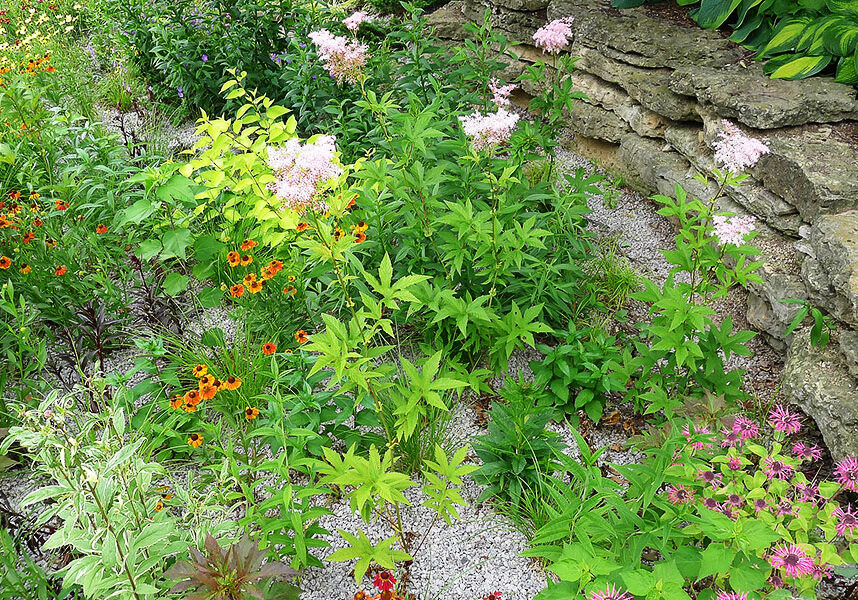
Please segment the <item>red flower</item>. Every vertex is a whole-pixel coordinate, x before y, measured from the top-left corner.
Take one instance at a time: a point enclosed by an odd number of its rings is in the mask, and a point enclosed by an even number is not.
[[[100,223],[96,226],[96,230],[95,230],[97,234],[103,234],[107,233],[108,229],[104,224]]]
[[[55,205],[56,203],[56,209],[59,210],[63,211],[68,209],[69,208],[69,204],[64,201],[60,200],[56,200]]]
[[[60,265],[55,267],[55,276],[61,276],[67,273],[67,267],[64,265]]]
[[[257,242],[248,239],[243,242],[240,246],[242,250],[246,251],[251,249],[257,246],[258,244]]]
[[[295,338],[298,343],[301,344],[305,343],[308,341],[307,332],[304,330],[298,330],[295,334]]]
[[[376,574],[373,583],[379,590],[384,591],[392,590],[397,581],[389,571],[383,571]]]
[[[240,284],[237,284],[230,287],[230,293],[232,297],[238,298],[242,296],[245,290],[244,286]]]
[[[28,232],[23,236],[22,241],[25,244],[29,244],[35,238],[35,234],[32,232]]]
[[[268,355],[274,354],[276,351],[277,346],[271,342],[267,342],[269,343],[264,344],[262,349],[263,353],[263,354]]]

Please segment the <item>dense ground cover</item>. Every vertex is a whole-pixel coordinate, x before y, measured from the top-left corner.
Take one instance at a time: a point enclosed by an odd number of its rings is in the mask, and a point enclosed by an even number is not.
[[[716,315],[714,303],[755,279],[754,221],[721,212],[714,198],[656,196],[660,213],[678,225],[664,282],[635,275],[615,250],[587,231],[588,197],[613,193],[600,174],[560,169],[557,159],[565,109],[580,96],[570,87],[567,23],[552,21],[533,36],[545,57],[524,75],[543,89],[524,110],[509,101],[517,83],[500,80],[507,41],[484,22],[468,26],[474,38],[459,48],[441,47],[413,5],[386,17],[317,3],[95,1],[15,4],[3,11],[0,159],[0,277],[3,281],[2,467],[27,473],[37,489],[4,513],[1,597],[14,598],[316,598],[314,582],[340,561],[348,564],[353,578],[342,598],[481,597],[485,592],[457,587],[461,575],[429,555],[464,512],[482,503],[523,535],[547,583],[539,598],[752,600],[819,596],[821,581],[854,576],[858,459],[831,460],[805,437],[800,413],[753,392],[729,359],[748,355],[753,334]],[[633,443],[638,461],[608,467],[580,433],[618,406],[647,425]],[[727,122],[714,149],[721,191],[738,183],[767,147]],[[196,132],[181,151],[164,133],[190,115]],[[445,585],[433,594],[411,582],[427,570]],[[477,433],[459,425],[475,404],[486,422]],[[508,367],[526,351],[534,356],[531,378]],[[826,321],[817,314],[812,344],[827,344]],[[516,589],[498,589],[487,597],[527,598]],[[629,323],[628,302],[644,307],[639,323]]]

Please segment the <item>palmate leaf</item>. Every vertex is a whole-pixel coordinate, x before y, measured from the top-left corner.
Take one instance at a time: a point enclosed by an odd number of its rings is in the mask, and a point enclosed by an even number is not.
[[[364,532],[359,529],[356,536],[342,530],[338,530],[341,537],[349,543],[348,547],[339,549],[326,558],[330,561],[341,562],[358,559],[354,569],[355,580],[358,588],[362,579],[369,568],[370,563],[374,561],[383,567],[389,569],[393,569],[397,561],[411,560],[411,556],[405,552],[390,548],[397,540],[396,536],[392,536],[373,545]]]

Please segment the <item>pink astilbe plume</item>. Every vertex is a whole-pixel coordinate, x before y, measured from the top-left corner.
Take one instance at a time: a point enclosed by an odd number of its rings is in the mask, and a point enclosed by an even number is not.
[[[572,31],[570,26],[573,20],[572,16],[560,19],[556,19],[540,28],[534,34],[532,38],[536,46],[551,54],[556,54],[567,47],[569,43],[568,40],[572,35]]]
[[[611,584],[604,589],[592,592],[589,597],[589,600],[633,600],[632,596],[627,593],[620,588],[614,586],[614,584]]]
[[[714,142],[713,146],[715,150],[715,160],[734,173],[739,172],[757,163],[761,156],[769,152],[769,147],[759,140],[745,135],[741,130],[732,123],[726,120],[722,120],[723,130],[718,133],[718,140]]]
[[[855,529],[858,529],[858,512],[854,512],[851,506],[847,506],[845,510],[839,506],[833,511],[832,515],[838,519],[837,523],[835,527],[837,534],[846,537],[847,535],[851,537]]]
[[[466,116],[459,117],[464,133],[471,138],[474,149],[477,151],[508,141],[519,119],[518,115],[501,108],[495,113],[483,114],[479,112]]]
[[[777,431],[789,434],[797,433],[801,428],[800,416],[777,404],[770,412],[768,418],[770,425]]]
[[[858,491],[858,459],[850,456],[845,458],[838,462],[834,474],[836,479],[845,489],[853,492]]]
[[[316,46],[319,56],[332,77],[336,78],[338,84],[340,85],[344,82],[357,83],[361,77],[362,69],[366,64],[368,56],[368,47],[348,38],[334,35],[325,29],[312,32],[308,36]]]
[[[814,562],[812,558],[808,556],[802,548],[796,545],[784,545],[775,548],[769,558],[769,562],[772,567],[781,569],[787,576],[794,577],[798,577],[812,573],[814,568]]]
[[[297,138],[292,138],[281,148],[268,148],[268,163],[275,173],[276,181],[268,186],[284,203],[284,206],[300,213],[311,210],[321,213],[327,212],[327,206],[319,189],[319,185],[342,174],[342,168],[334,162],[336,151],[334,136],[322,136],[311,143],[301,144]]]
[[[488,86],[493,96],[492,100],[494,104],[500,108],[506,107],[510,105],[509,97],[512,91],[516,88],[516,84],[501,85],[499,81],[495,78],[492,78],[489,83]]]
[[[362,23],[370,20],[370,17],[368,13],[364,11],[357,11],[342,21],[345,26],[348,30],[353,32],[357,30]]]
[[[713,217],[713,232],[721,245],[732,244],[739,246],[743,245],[746,237],[755,229],[756,218],[751,216],[742,217],[736,216],[729,217],[717,215]]]

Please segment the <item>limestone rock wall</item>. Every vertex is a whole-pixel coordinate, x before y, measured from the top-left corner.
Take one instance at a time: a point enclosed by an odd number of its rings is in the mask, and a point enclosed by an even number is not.
[[[733,120],[750,134],[765,140],[771,148],[739,188],[730,191],[723,208],[757,216],[765,225],[756,242],[763,250],[762,284],[752,286],[747,317],[785,357],[786,394],[816,419],[834,456],[858,455],[858,187],[858,97],[855,89],[821,76],[799,81],[770,80],[744,50],[718,33],[659,18],[640,9],[619,11],[609,7],[609,0],[454,0],[429,17],[439,36],[453,41],[465,38],[463,24],[480,20],[488,8],[494,27],[518,44],[504,74],[510,81],[543,55],[530,42],[536,29],[554,18],[574,17],[570,54],[579,58],[573,78],[576,88],[586,94],[569,116],[567,126],[576,134],[571,143],[579,153],[595,157],[608,169],[622,174],[629,185],[645,192],[671,194],[678,182],[697,195],[708,199],[714,191],[689,178],[698,170],[710,174],[714,166],[711,149],[722,118]],[[807,331],[784,335],[798,307],[779,301],[790,298],[808,299],[836,320],[838,331],[824,352],[809,346]],[[525,86],[523,91],[532,94],[538,90]]]

